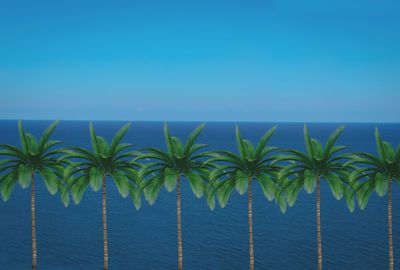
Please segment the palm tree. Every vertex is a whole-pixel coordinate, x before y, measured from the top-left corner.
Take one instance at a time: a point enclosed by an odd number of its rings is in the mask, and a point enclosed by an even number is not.
[[[348,164],[356,163],[366,166],[357,170],[354,175],[355,180],[365,180],[359,183],[356,189],[359,206],[362,210],[366,207],[369,197],[374,190],[381,197],[388,193],[388,229],[389,251],[389,269],[392,270],[394,269],[392,230],[392,181],[400,181],[400,145],[398,146],[396,152],[391,144],[381,139],[378,128],[376,128],[375,133],[378,156],[375,156],[369,153],[358,153],[352,157],[352,159]]]
[[[130,126],[130,123],[123,126],[115,135],[110,145],[104,137],[97,136],[92,123],[90,123],[90,132],[92,148],[91,150],[79,147],[73,147],[62,159],[74,159],[78,161],[67,167],[64,177],[69,183],[68,187],[71,191],[74,203],[77,204],[81,201],[84,193],[89,185],[95,191],[102,189],[102,212],[103,234],[104,269],[107,270],[109,258],[108,253],[107,222],[107,199],[106,186],[108,177],[112,179],[122,197],[125,198],[130,194],[134,202],[136,208],[140,207],[140,183],[136,169],[140,166],[135,162],[126,160],[135,157],[135,151],[126,151],[134,145],[127,143],[120,143],[125,134]]]
[[[259,183],[266,198],[270,201],[274,199],[277,186],[276,185],[277,174],[280,170],[280,166],[275,163],[275,156],[271,154],[279,148],[266,146],[269,140],[275,131],[276,127],[271,128],[263,135],[255,148],[251,142],[242,138],[238,127],[236,127],[236,142],[239,154],[235,154],[228,151],[219,151],[213,154],[209,162],[216,162],[221,163],[216,169],[211,172],[210,178],[215,187],[216,194],[221,207],[225,207],[234,188],[236,188],[237,192],[242,195],[247,191],[248,199],[248,223],[249,245],[249,269],[254,270],[253,227],[252,210],[252,183],[254,180]],[[217,178],[221,180],[216,183]]]
[[[8,200],[17,181],[23,189],[27,188],[31,184],[31,212],[32,234],[32,269],[35,270],[37,265],[36,220],[35,211],[35,176],[38,172],[44,182],[46,187],[50,194],[54,195],[60,189],[64,189],[61,179],[62,179],[64,162],[58,160],[58,156],[64,153],[63,149],[57,148],[53,148],[62,143],[59,141],[49,140],[59,122],[55,121],[44,131],[39,141],[31,134],[24,131],[21,120],[18,124],[21,146],[20,148],[7,144],[1,144],[0,154],[10,159],[0,160],[0,172],[4,173],[0,181],[0,187],[1,195],[4,201]]]
[[[166,151],[157,148],[151,147],[144,148],[147,152],[138,156],[137,160],[151,160],[143,167],[141,176],[148,179],[144,191],[145,196],[150,204],[154,203],[160,190],[164,186],[170,193],[176,188],[177,233],[178,247],[178,269],[181,270],[183,266],[182,242],[181,227],[181,180],[185,177],[188,181],[195,196],[199,198],[203,196],[206,190],[206,179],[208,176],[208,172],[207,168],[211,165],[204,166],[203,161],[207,156],[207,152],[197,152],[207,146],[204,144],[196,144],[195,142],[204,127],[204,123],[191,132],[184,146],[181,141],[176,137],[171,136],[166,122],[164,125],[164,132],[166,144]]]
[[[322,250],[321,229],[320,206],[320,189],[321,181],[324,180],[328,183],[334,197],[338,200],[342,199],[344,194],[349,210],[353,211],[355,205],[352,186],[350,182],[350,174],[354,168],[351,164],[343,164],[343,162],[349,158],[350,154],[340,152],[348,148],[344,146],[335,146],[336,142],[343,130],[344,126],[338,127],[329,137],[324,148],[318,140],[310,138],[307,126],[304,126],[304,135],[306,150],[306,154],[296,150],[284,150],[287,154],[280,157],[279,161],[289,161],[290,163],[280,173],[281,185],[280,196],[285,193],[289,206],[293,206],[301,189],[304,187],[305,191],[310,194],[316,190],[316,212],[317,234],[318,256],[318,270],[322,270]]]

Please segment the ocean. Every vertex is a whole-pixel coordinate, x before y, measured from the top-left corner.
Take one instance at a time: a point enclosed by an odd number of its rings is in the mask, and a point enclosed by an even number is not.
[[[109,181],[108,188],[109,261],[111,270],[160,270],[177,268],[176,203],[175,193],[162,190],[155,204],[151,206],[143,201],[141,210],[136,211],[130,199],[120,197],[115,187]],[[41,181],[37,181],[37,196],[36,207],[38,250],[38,270],[72,270],[103,269],[103,258],[101,211],[101,193],[88,190],[79,205],[63,206],[58,195],[50,196]],[[204,199],[197,199],[192,193],[188,184],[184,181],[182,189],[183,266],[187,270],[217,270],[248,269],[247,197],[234,193],[225,208],[216,207],[215,211],[210,211]],[[388,269],[387,228],[387,198],[373,194],[365,210],[356,209],[353,214],[348,211],[344,201],[336,201],[324,182],[321,193],[321,210],[324,269],[335,270],[371,270]],[[315,214],[315,194],[310,195],[302,191],[295,206],[282,215],[276,204],[265,199],[259,186],[255,183],[253,214],[255,261],[255,269],[293,270],[316,269],[317,252]],[[0,270],[25,270],[31,268],[30,188],[23,190],[17,185],[7,203],[0,201]],[[374,127],[378,126],[384,139],[397,145],[400,141],[400,124],[350,123],[337,143],[351,147],[351,151],[364,151],[375,153]],[[271,140],[270,145],[304,150],[303,123],[246,123],[239,123],[243,136],[254,142],[270,127],[277,124],[278,128]],[[163,122],[132,122],[132,126],[124,140],[135,144],[137,149],[144,146],[164,147]],[[209,122],[199,138],[199,142],[207,143],[210,149],[224,149],[236,151],[234,131],[236,123],[220,122]],[[88,128],[90,123],[83,121],[62,121],[51,138],[63,140],[66,146],[75,145],[89,147],[90,143]],[[395,265],[400,264],[400,191],[395,184],[393,206],[394,249]],[[19,144],[17,121],[0,120],[0,143]],[[331,123],[309,123],[311,136],[325,141],[327,137],[339,124]],[[97,133],[109,139],[125,122],[100,122],[94,122]],[[170,122],[171,134],[184,138],[200,123],[193,122]],[[38,137],[50,121],[23,121],[24,128]]]

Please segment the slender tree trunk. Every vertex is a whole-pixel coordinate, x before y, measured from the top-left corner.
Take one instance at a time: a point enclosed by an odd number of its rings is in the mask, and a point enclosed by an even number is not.
[[[248,220],[249,240],[249,268],[250,270],[254,270],[254,257],[253,238],[253,233],[252,214],[252,177],[249,177],[248,182]]]
[[[181,227],[181,200],[180,181],[180,175],[178,175],[177,180],[177,195],[176,193],[177,199],[177,229],[178,249],[178,270],[182,270],[183,266],[182,244]]]
[[[36,270],[37,261],[37,257],[36,238],[36,227],[35,208],[35,177],[34,172],[32,172],[31,185],[31,216],[32,236],[32,270]]]
[[[317,183],[316,200],[316,216],[317,230],[317,234],[318,252],[318,270],[322,270],[322,250],[321,231],[320,211],[320,178],[318,175],[317,179]]]
[[[392,180],[393,179],[389,178],[388,197],[388,230],[389,250],[389,270],[393,270],[394,268],[393,248],[392,231]]]
[[[106,192],[106,179],[105,175],[103,175],[102,192],[102,212],[103,232],[103,242],[104,262],[104,270],[108,270],[108,258],[109,260],[108,253],[108,249],[107,230],[107,212],[106,205],[107,201]]]

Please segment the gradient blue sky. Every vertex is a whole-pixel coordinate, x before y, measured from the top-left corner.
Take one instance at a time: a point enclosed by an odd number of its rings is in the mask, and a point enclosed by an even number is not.
[[[141,120],[182,120],[277,121],[400,122],[400,1],[344,0],[327,1],[315,0],[302,1],[290,0],[238,1],[234,0],[168,1],[92,1],[78,0],[36,1],[0,0],[0,119],[44,119]]]

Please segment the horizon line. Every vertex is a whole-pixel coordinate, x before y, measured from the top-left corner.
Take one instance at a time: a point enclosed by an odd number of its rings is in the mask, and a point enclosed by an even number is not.
[[[0,121],[20,121],[18,120],[25,121],[55,121],[57,120],[62,121],[66,121],[73,122],[71,121],[92,122],[90,121],[97,122],[203,122],[208,123],[206,122],[223,123],[334,123],[342,123],[347,124],[345,123],[354,124],[400,124],[400,122],[388,121],[274,121],[268,120],[264,121],[262,120],[135,120],[129,119],[131,120],[125,119],[28,119],[22,119],[10,118],[4,119],[0,118]]]

